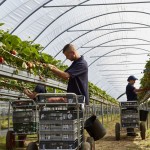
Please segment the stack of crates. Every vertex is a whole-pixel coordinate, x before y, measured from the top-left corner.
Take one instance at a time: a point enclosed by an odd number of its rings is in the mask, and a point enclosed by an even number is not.
[[[126,127],[128,128],[132,127],[133,128],[138,128],[139,126],[139,114],[138,103],[136,101],[132,101],[130,102],[122,102],[120,103],[121,107],[121,123],[122,127]]]
[[[72,103],[70,108],[68,104],[68,107],[59,105],[60,106],[46,105],[46,107],[42,110],[40,111],[39,116],[39,149],[42,150],[47,150],[66,149],[77,149],[78,145],[79,145],[82,143],[83,139],[83,111],[80,109],[78,112],[75,107],[74,108]],[[77,113],[79,113],[79,117],[77,120]],[[69,97],[70,101],[72,100]],[[80,95],[80,99],[81,101],[81,97]],[[82,98],[84,99],[83,95]]]
[[[12,105],[14,109],[13,110],[12,114],[13,126],[14,132],[20,134],[18,133],[29,134],[37,132],[38,128],[38,122],[37,124],[38,118],[38,114],[36,110],[34,109],[32,110],[30,105],[30,108],[25,106],[20,107],[19,103],[13,102],[13,105]]]

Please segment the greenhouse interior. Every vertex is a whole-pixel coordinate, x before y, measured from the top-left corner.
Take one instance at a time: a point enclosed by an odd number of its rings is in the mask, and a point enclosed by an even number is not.
[[[66,150],[150,150],[150,46],[150,1],[142,0],[0,0],[0,150],[55,150],[59,149]]]

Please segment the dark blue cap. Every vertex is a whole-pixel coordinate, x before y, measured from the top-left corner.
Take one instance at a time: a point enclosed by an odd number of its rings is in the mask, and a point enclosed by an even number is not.
[[[127,81],[134,80],[138,80],[136,77],[131,75],[131,76],[128,77]]]

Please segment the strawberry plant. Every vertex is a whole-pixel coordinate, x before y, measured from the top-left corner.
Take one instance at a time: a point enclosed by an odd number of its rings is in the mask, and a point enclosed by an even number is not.
[[[13,74],[18,74],[19,69],[20,70],[26,70],[26,71],[35,75],[41,75],[45,77],[45,78],[49,78],[62,82],[66,83],[66,81],[62,80],[54,75],[52,72],[50,72],[48,68],[44,65],[42,64],[51,64],[57,66],[60,70],[64,70],[68,67],[66,65],[62,65],[62,61],[54,59],[51,55],[44,53],[39,52],[41,51],[43,47],[39,44],[35,44],[34,45],[32,41],[22,41],[18,36],[9,34],[9,32],[6,32],[2,30],[0,30],[0,55],[1,53],[0,60],[0,64],[2,63],[10,65],[16,68],[16,69]],[[0,82],[3,81],[0,84],[0,87],[12,88],[17,87],[18,90],[21,90],[21,86],[28,87],[29,87],[33,90],[35,85],[30,83],[26,83],[24,82],[20,83],[20,81],[10,80],[10,79],[5,83],[3,78],[0,78]],[[95,95],[98,97],[105,99],[111,102],[115,102],[116,104],[116,100],[107,95],[105,91],[102,90],[93,84],[89,82],[89,92],[90,96]],[[48,91],[51,92],[54,90],[52,88],[48,87]],[[61,90],[57,90],[57,92],[64,92]],[[0,26],[3,25],[1,22]]]

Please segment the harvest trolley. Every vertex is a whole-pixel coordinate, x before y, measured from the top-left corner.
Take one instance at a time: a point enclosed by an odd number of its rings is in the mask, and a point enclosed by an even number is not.
[[[24,147],[24,143],[26,139],[27,141],[27,135],[30,135],[30,139],[31,138],[36,137],[38,133],[38,112],[36,103],[32,100],[16,100],[14,101],[9,101],[8,119],[8,131],[6,137],[6,150],[13,150],[17,145],[17,143],[19,147]],[[10,128],[10,120],[12,119],[13,128]],[[35,135],[32,137],[31,136],[31,135]],[[18,140],[17,138],[18,136]]]
[[[75,150],[80,148],[83,141],[83,132],[84,126],[83,128],[84,118],[84,113],[83,109],[84,105],[84,96],[80,95],[77,95],[73,93],[61,93],[57,94],[51,93],[46,93],[42,94],[38,94],[43,97],[41,101],[38,105],[41,109],[39,111],[39,137],[38,142],[32,142],[28,144],[27,150],[52,150],[61,149],[65,150],[70,149]],[[55,99],[57,99],[57,104],[55,100]]]
[[[146,128],[144,122],[140,122],[139,106],[137,101],[128,101],[126,102],[120,102],[120,123],[116,123],[115,128],[115,136],[116,140],[120,140],[120,133],[125,130],[126,132],[127,128],[132,128],[136,129],[136,128],[140,130],[140,134],[142,139],[145,139]]]

